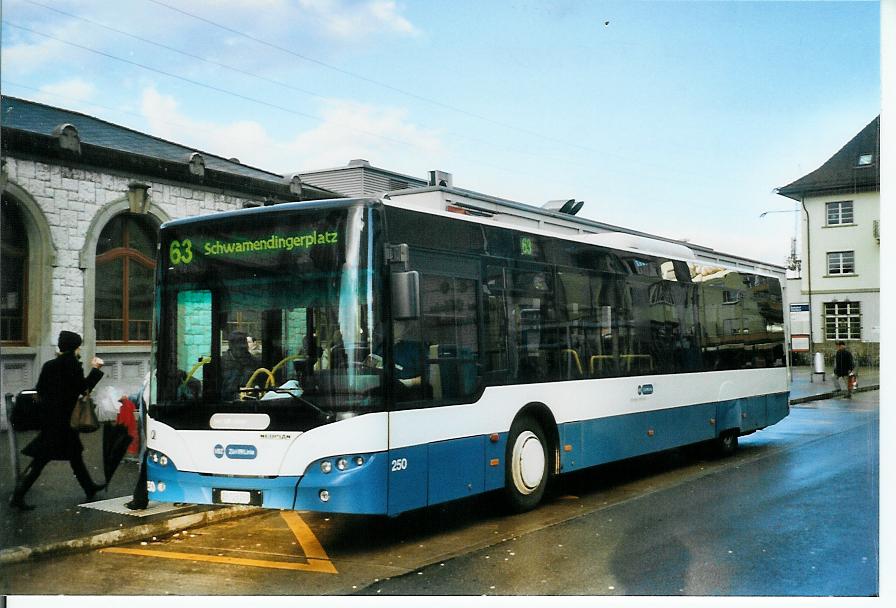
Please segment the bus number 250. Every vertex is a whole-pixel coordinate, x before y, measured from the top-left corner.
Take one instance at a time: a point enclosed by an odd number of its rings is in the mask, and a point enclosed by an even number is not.
[[[393,459],[391,462],[391,471],[396,472],[401,471],[407,469],[408,464],[408,460],[405,458],[401,458],[397,459]]]

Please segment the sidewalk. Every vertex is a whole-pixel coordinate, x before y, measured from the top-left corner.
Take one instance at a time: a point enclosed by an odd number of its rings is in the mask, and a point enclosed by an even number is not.
[[[839,396],[834,388],[833,369],[827,369],[824,376],[812,373],[812,367],[794,367],[790,390],[790,405],[797,405],[812,401],[827,399]],[[870,390],[879,390],[880,380],[880,368],[858,368],[858,392]],[[845,384],[842,380],[841,386]]]
[[[8,432],[1,432],[0,437],[0,552],[0,565],[42,556],[119,544],[162,535],[254,512],[256,508],[239,506],[223,507],[160,504],[151,502],[149,510],[132,512],[122,505],[130,500],[140,467],[137,462],[124,460],[115,473],[109,488],[95,497],[91,507],[78,506],[86,500],[67,463],[54,461],[48,465],[26,499],[37,508],[24,513],[10,508],[7,502],[13,488],[13,481]],[[791,405],[835,397],[832,375],[828,373],[823,381],[821,376],[812,374],[809,367],[794,368],[791,389]],[[104,482],[101,460],[101,443],[102,431],[82,436],[85,461],[94,480],[99,483]],[[879,389],[879,369],[859,369],[859,391]],[[18,433],[16,437],[20,450],[36,433]],[[20,456],[20,467],[25,466],[31,459]]]

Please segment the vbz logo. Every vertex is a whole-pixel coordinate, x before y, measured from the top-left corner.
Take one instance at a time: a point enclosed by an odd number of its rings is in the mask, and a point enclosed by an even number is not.
[[[654,388],[652,384],[638,385],[638,395],[642,395],[644,396],[653,394]]]

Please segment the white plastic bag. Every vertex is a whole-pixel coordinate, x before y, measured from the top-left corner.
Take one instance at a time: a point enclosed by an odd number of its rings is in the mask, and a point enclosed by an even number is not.
[[[121,405],[120,399],[124,392],[112,386],[104,386],[93,392],[92,396],[96,409],[97,417],[100,422],[112,421],[113,423],[117,419]]]
[[[284,398],[290,395],[294,396],[295,398],[299,398],[304,393],[297,380],[289,380],[279,387],[277,391],[267,391],[261,398],[261,400],[266,400]]]

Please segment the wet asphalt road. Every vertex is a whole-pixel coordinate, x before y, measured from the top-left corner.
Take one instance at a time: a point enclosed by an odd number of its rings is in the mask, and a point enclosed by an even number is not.
[[[858,394],[852,401],[829,400],[794,409],[789,417],[769,429],[741,439],[741,449],[732,459],[712,460],[696,447],[600,467],[561,478],[540,508],[522,515],[507,516],[489,495],[387,519],[271,511],[116,548],[11,564],[0,575],[0,594],[41,594],[174,596],[415,595],[571,595],[868,596],[878,592],[879,391]]]
[[[823,401],[808,409],[794,409],[790,417],[775,427],[741,440],[741,451],[729,466],[704,475],[696,474],[672,486],[642,494],[575,519],[554,525],[368,588],[367,594],[462,595],[609,595],[870,596],[878,593],[878,480],[879,424],[876,393],[857,395],[851,402],[838,400]]]

